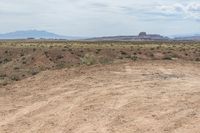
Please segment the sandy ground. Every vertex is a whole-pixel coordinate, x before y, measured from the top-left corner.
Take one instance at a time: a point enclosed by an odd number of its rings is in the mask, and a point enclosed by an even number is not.
[[[0,88],[0,133],[89,133],[164,133],[200,133],[200,63],[196,63],[180,61],[139,61],[137,62],[124,63],[112,65],[85,67],[43,72],[35,76],[15,83],[2,88]]]

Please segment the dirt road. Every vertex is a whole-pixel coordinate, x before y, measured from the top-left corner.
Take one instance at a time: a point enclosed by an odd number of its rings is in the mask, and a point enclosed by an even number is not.
[[[136,62],[125,63],[103,66],[96,66],[76,68],[43,72],[35,76],[15,83],[2,88],[0,88],[0,132],[3,133],[76,133],[163,133],[200,133],[200,63],[177,61],[138,61]]]

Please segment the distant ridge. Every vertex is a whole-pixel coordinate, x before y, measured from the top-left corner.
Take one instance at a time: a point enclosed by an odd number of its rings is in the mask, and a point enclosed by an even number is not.
[[[70,36],[65,36],[53,33],[47,31],[39,30],[26,30],[22,31],[18,31],[2,34],[0,34],[0,40],[9,39],[56,39],[73,40],[92,41],[200,41],[200,34],[188,35],[181,35],[171,36],[171,38],[157,34],[148,34],[145,32],[140,32],[138,35],[134,36],[114,36],[96,37],[88,38],[84,37]]]
[[[196,34],[198,35],[189,36],[177,37],[173,39],[178,40],[185,40],[192,41],[190,40],[195,41],[200,41],[200,35]]]
[[[77,37],[73,37],[60,35],[53,33],[45,31],[39,30],[28,30],[24,31],[18,31],[2,34],[0,34],[0,39],[31,39],[29,38],[34,39],[67,39],[71,40],[76,39],[80,39]]]
[[[90,38],[85,40],[92,41],[156,41],[171,40],[167,37],[165,37],[158,34],[148,34],[145,32],[140,32],[139,35],[135,36],[112,36],[104,37]]]
[[[18,31],[2,34],[0,34],[0,39],[22,39],[33,38],[38,39],[42,38],[47,39],[63,39],[67,37],[63,36],[52,33],[46,31],[34,30],[28,30],[26,31]]]

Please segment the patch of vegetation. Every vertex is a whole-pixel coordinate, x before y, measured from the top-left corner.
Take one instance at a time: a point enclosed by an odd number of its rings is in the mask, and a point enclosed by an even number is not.
[[[24,55],[24,53],[21,53],[20,56],[23,57]]]
[[[26,64],[27,62],[26,61],[22,61],[22,64]]]
[[[172,57],[168,56],[166,56],[162,58],[164,59],[162,60],[173,60]]]
[[[120,51],[121,55],[127,55],[127,53],[123,51]]]
[[[57,55],[56,59],[58,59],[56,60],[61,59],[65,57],[62,55]]]
[[[10,82],[7,80],[0,80],[0,86],[5,86],[9,84]]]
[[[140,41],[138,42],[133,42],[101,41],[97,42],[65,41],[35,41],[33,42],[30,40],[25,42],[21,41],[10,41],[0,42],[0,71],[3,72],[10,71],[11,75],[15,74],[16,76],[12,77],[9,75],[7,75],[0,77],[0,84],[3,82],[8,83],[12,81],[20,80],[27,77],[34,75],[42,71],[54,69],[59,69],[82,65],[82,64],[91,65],[99,63],[102,64],[108,64],[116,61],[125,60],[130,60],[137,61],[138,59],[151,60],[149,59],[166,60],[172,60],[175,58],[177,58],[195,61],[200,61],[200,42],[145,42]],[[37,55],[46,55],[45,58],[36,56]]]
[[[56,68],[60,69],[65,68],[68,64],[66,62],[62,61],[58,63],[57,62]]]
[[[14,66],[13,69],[15,70],[19,70],[21,68],[18,66]]]
[[[7,76],[6,74],[0,74],[0,78],[3,78]]]
[[[96,49],[96,54],[99,54],[101,50],[102,49]]]
[[[5,58],[3,62],[4,64],[9,62],[10,60],[7,58]]]
[[[139,58],[135,55],[134,55],[130,57],[132,58],[131,59],[134,61],[135,61]]]
[[[15,81],[19,81],[20,80],[19,76],[15,75],[13,75],[12,77],[11,75],[11,80]]]
[[[38,74],[40,71],[36,69],[32,69],[30,72],[32,76],[33,74],[33,76]]]
[[[113,62],[112,59],[111,59],[107,57],[102,57],[100,58],[99,59],[99,63],[102,64],[109,64]]]
[[[197,58],[194,60],[200,62],[200,58]]]
[[[155,54],[151,53],[148,55],[152,58],[155,56],[153,55]]]
[[[96,57],[92,54],[85,54],[83,58],[80,59],[82,64],[91,65],[95,64],[96,62],[97,64],[97,60]]]

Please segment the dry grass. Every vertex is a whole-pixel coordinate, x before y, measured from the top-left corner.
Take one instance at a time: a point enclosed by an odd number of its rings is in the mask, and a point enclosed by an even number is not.
[[[40,41],[16,40],[14,41],[0,41],[0,85],[6,85],[12,81],[16,81],[38,74],[39,72],[51,69],[55,69],[68,68],[78,66],[84,64],[88,65],[99,64],[106,64],[114,62],[130,60],[134,61],[139,60],[171,60],[180,59],[194,61],[200,61],[200,43],[196,42],[97,42],[57,41]]]

